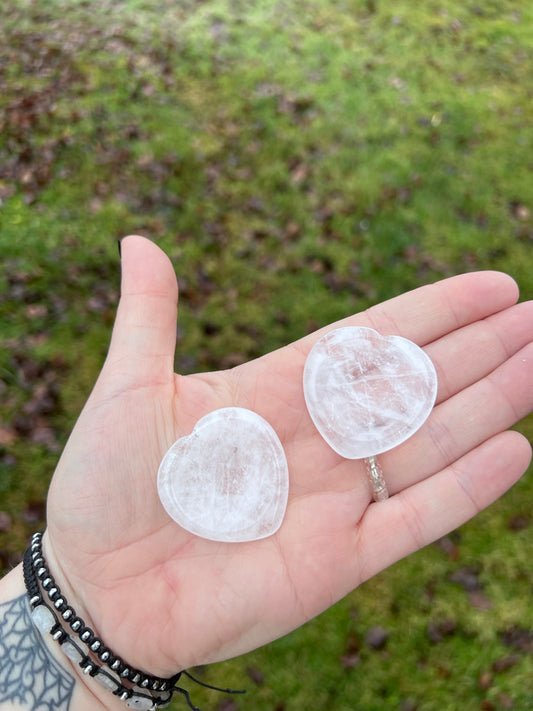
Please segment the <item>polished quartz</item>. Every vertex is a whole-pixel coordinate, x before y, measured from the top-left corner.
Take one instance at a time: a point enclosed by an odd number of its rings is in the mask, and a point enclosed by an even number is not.
[[[181,438],[173,444],[164,457],[158,472],[158,490],[161,501],[168,514],[181,526],[192,533],[208,539],[227,542],[240,542],[260,539],[271,535],[277,531],[284,517],[288,495],[288,468],[284,450],[276,433],[269,423],[257,414],[244,408],[231,407],[215,410],[199,420],[191,434]]]
[[[61,646],[61,651],[74,663],[78,664],[84,659],[86,655],[81,652],[71,641],[67,640]]]
[[[327,332],[312,348],[305,363],[303,382],[305,399],[310,416],[321,435],[332,448],[343,457],[351,459],[362,459],[382,453],[402,443],[416,432],[426,420],[434,405],[437,391],[437,378],[435,369],[430,359],[422,349],[412,342],[399,336],[382,336],[374,330],[366,327],[344,327]]]
[[[137,709],[139,711],[150,711],[155,708],[153,700],[144,697],[134,696],[127,700],[125,705],[129,708]]]
[[[157,708],[152,700],[142,696],[133,696],[126,701],[126,706],[131,709],[138,709],[138,711],[150,711],[153,709]],[[146,690],[142,693],[146,694]]]
[[[93,678],[103,687],[108,690],[112,692],[116,692],[121,686],[120,680],[110,677],[112,676],[108,672],[104,673],[100,670]]]
[[[56,620],[52,612],[44,605],[39,605],[31,611],[31,618],[33,623],[43,636],[49,633],[56,623]]]

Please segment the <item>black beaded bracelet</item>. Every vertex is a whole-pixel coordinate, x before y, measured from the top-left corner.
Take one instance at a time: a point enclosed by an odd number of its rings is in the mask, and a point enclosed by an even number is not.
[[[119,676],[108,671],[97,663],[85,645],[81,647],[72,636],[67,633],[60,622],[55,607],[47,604],[44,599],[35,572],[32,549],[28,548],[24,557],[23,570],[25,584],[28,591],[32,622],[43,635],[49,633],[60,646],[61,650],[70,660],[81,668],[84,674],[89,675],[104,688],[116,696],[125,703],[127,707],[144,711],[156,711],[167,707],[171,700],[174,689],[170,688],[164,693],[149,692],[139,688],[125,686]]]
[[[83,672],[94,678],[104,687],[125,702],[126,706],[144,711],[156,711],[167,707],[175,691],[182,694],[192,711],[200,711],[192,702],[187,690],[177,685],[182,675],[207,688],[230,694],[242,694],[243,690],[224,689],[204,683],[184,670],[169,678],[154,676],[134,668],[112,652],[81,619],[67,602],[47,566],[42,549],[42,532],[35,533],[23,559],[23,573],[34,624],[43,634],[49,632],[54,640],[58,642],[63,653],[82,668]],[[83,644],[83,649],[64,628],[63,623],[67,623]],[[49,598],[50,605],[45,602],[44,593]],[[129,682],[133,687],[124,686]]]
[[[67,602],[49,570],[42,551],[42,533],[37,533],[33,536],[30,548],[33,565],[36,575],[53,606],[82,642],[106,665],[119,676],[141,687],[155,691],[164,691],[173,686],[178,681],[181,672],[168,679],[150,675],[134,668],[125,662],[117,655],[113,653],[77,615],[75,610]]]

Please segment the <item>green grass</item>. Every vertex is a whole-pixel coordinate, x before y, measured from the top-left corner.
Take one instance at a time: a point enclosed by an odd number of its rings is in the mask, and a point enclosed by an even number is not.
[[[12,526],[0,535],[0,555],[3,568],[17,561],[29,533],[42,523],[42,503],[58,455],[104,359],[118,294],[119,270],[116,240],[130,232],[146,234],[163,247],[174,260],[181,287],[179,338],[176,367],[183,372],[225,367],[260,355],[333,320],[434,279],[476,269],[501,269],[515,276],[524,299],[533,297],[533,185],[531,167],[533,7],[523,1],[392,3],[352,0],[153,2],[3,0],[0,37],[0,315],[2,341],[0,353],[0,508],[11,516]],[[432,546],[380,575],[306,627],[256,652],[205,671],[209,682],[249,687],[249,695],[228,700],[200,689],[193,698],[207,709],[336,709],[419,711],[531,709],[533,697],[531,643],[533,625],[530,505],[533,485],[528,478],[444,544]],[[367,630],[380,624],[390,633],[384,650],[374,650],[364,641]],[[479,589],[471,595],[451,578],[467,568],[475,571]],[[54,373],[43,394],[53,400],[47,410],[38,389],[45,372]],[[533,440],[531,418],[519,426]],[[435,641],[439,625],[451,631]],[[525,526],[516,530],[517,515],[524,515]],[[34,436],[45,425],[48,436]]]

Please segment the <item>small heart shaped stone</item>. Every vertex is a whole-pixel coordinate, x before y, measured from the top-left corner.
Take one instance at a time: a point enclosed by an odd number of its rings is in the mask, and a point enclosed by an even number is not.
[[[231,407],[215,410],[198,421],[191,434],[176,441],[164,456],[159,469],[157,482],[159,497],[168,514],[181,526],[192,533],[211,540],[230,542],[242,542],[264,538],[276,532],[282,523],[288,499],[288,466],[281,442],[271,425],[258,414],[243,408]]]
[[[399,336],[383,336],[373,329],[362,327],[343,327],[326,333],[312,348],[306,361],[303,379],[305,399],[310,416],[323,438],[341,456],[351,459],[368,458],[389,450],[405,441],[423,425],[435,403],[437,391],[437,376],[432,362],[422,349],[412,342]]]

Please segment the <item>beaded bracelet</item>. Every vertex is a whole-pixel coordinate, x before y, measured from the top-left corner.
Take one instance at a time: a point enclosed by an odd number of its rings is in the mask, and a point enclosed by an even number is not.
[[[60,646],[62,652],[73,662],[79,665],[84,674],[91,676],[103,687],[125,702],[127,707],[137,709],[141,711],[154,711],[168,707],[173,694],[173,689],[169,687],[166,693],[151,693],[139,688],[131,688],[124,686],[120,677],[113,672],[108,671],[95,661],[86,645],[81,646],[74,638],[65,631],[60,622],[54,606],[48,605],[43,598],[35,572],[33,556],[31,546],[26,552],[23,563],[23,571],[25,583],[29,597],[32,621],[39,631],[43,634],[49,633]]]
[[[64,621],[68,623],[71,629],[89,649],[97,655],[100,661],[104,663],[119,676],[143,687],[154,691],[164,691],[175,684],[179,677],[180,673],[169,679],[165,679],[147,674],[134,668],[125,662],[108,648],[104,644],[76,613],[74,609],[66,601],[46,564],[42,550],[42,533],[37,533],[33,536],[30,548],[34,569],[42,587],[46,592],[49,599]]]
[[[42,634],[49,632],[66,656],[81,667],[84,674],[91,676],[103,686],[126,703],[126,707],[149,711],[166,708],[175,692],[182,693],[192,711],[200,711],[191,701],[188,691],[177,685],[182,674],[201,686],[230,694],[245,693],[240,690],[224,689],[204,683],[184,670],[167,679],[149,674],[134,668],[112,652],[76,614],[75,610],[69,605],[49,570],[42,549],[42,532],[34,534],[24,557],[23,566],[24,579],[30,603],[32,620]],[[81,642],[82,646],[64,630],[63,623],[68,623]],[[128,682],[136,686],[126,687],[123,682]],[[51,604],[44,602],[45,592]],[[108,672],[101,664],[109,667]]]

